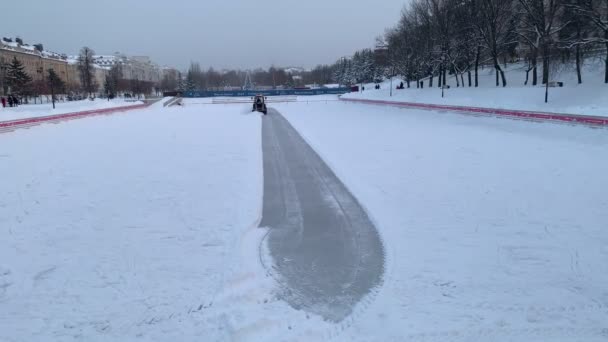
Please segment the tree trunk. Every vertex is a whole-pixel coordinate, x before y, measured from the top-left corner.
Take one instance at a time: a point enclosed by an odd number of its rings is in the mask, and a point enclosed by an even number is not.
[[[444,68],[443,71],[443,85],[446,86],[447,86],[447,68]]]
[[[407,88],[410,88],[410,81],[408,78],[406,82],[407,84]]]
[[[499,74],[502,81],[502,86],[505,87],[506,87],[507,84],[504,72],[501,67],[499,63],[496,55],[495,54],[494,61],[496,72],[496,86],[499,86]]]
[[[461,83],[463,88],[465,87],[464,74],[465,73],[461,73]]]
[[[51,81],[51,93],[53,109],[55,109],[55,97],[54,86]]]
[[[468,86],[471,87],[472,87],[472,75],[470,69],[468,71]]]
[[[578,84],[582,84],[581,62],[581,58],[580,45],[577,44],[576,47],[576,68],[577,74]]]
[[[433,81],[434,77],[433,73],[430,74],[429,87],[432,88],[433,86]]]
[[[475,87],[478,87],[479,85],[478,71],[479,67],[480,53],[481,48],[479,45],[477,48],[475,63]]]
[[[548,43],[543,43],[543,84],[545,84],[550,81],[549,80],[549,66],[550,68],[549,61],[550,58],[549,53],[549,48]]]
[[[533,70],[532,68],[533,76],[532,85],[535,86],[538,84],[538,80],[537,61],[537,53],[535,52],[533,56],[532,63]]]
[[[606,31],[605,32],[605,38],[607,39],[606,46],[606,51],[605,68],[605,83],[608,84],[608,30]]]
[[[438,87],[440,88],[444,85],[442,84],[443,78],[442,79],[443,72],[443,66],[440,66],[439,71],[438,83]]]
[[[460,87],[460,82],[458,73],[455,73],[456,84],[457,88]]]

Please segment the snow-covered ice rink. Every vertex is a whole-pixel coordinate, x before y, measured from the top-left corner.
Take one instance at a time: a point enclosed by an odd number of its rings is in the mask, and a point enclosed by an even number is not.
[[[608,138],[608,130],[566,125],[342,103],[276,106],[311,144],[368,210],[383,237],[388,254],[387,277],[379,295],[345,332],[344,340],[367,341],[602,341],[608,338],[608,196]]]
[[[336,102],[324,96],[323,101],[272,104],[314,148],[366,210],[378,230],[386,251],[385,273],[381,285],[360,302],[349,317],[336,324],[309,313],[295,310],[276,296],[277,286],[259,261],[269,256],[262,241],[267,230],[258,228],[263,204],[262,119],[245,104],[215,105],[185,101],[184,107],[156,107],[114,116],[95,117],[0,134],[0,341],[360,341],[606,341],[608,337],[608,158],[608,129],[401,109]]]

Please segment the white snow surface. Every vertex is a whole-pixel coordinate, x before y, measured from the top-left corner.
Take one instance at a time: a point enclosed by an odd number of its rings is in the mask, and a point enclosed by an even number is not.
[[[208,111],[197,108],[146,109],[124,115],[95,117],[0,134],[0,297],[0,341],[174,341],[219,340],[220,317],[208,313],[221,287],[229,279],[231,266],[242,239],[255,225],[261,210],[262,184],[260,116],[246,116],[228,107],[214,107]]]
[[[351,98],[420,103],[509,109],[598,116],[608,116],[608,84],[603,84],[603,64],[590,61],[583,69],[583,84],[577,84],[576,75],[571,66],[565,66],[560,70],[554,71],[551,80],[564,82],[564,88],[549,88],[549,103],[544,102],[545,86],[531,86],[531,79],[528,86],[524,86],[525,78],[525,66],[520,64],[509,65],[506,69],[506,74],[508,86],[504,88],[495,86],[495,74],[493,68],[480,69],[479,82],[480,86],[469,88],[467,76],[463,76],[468,87],[456,88],[456,79],[452,76],[448,77],[448,83],[451,88],[445,90],[443,99],[441,90],[437,86],[437,78],[434,79],[434,87],[430,88],[428,79],[424,79],[424,89],[417,89],[415,81],[411,83],[411,88],[400,90],[395,89],[403,79],[394,78],[392,82],[394,96],[390,96],[391,80],[381,83],[381,90],[374,90],[374,84],[366,84],[363,92],[345,94],[344,98]],[[543,79],[539,75],[539,82]]]
[[[98,99],[92,101],[88,100],[68,102],[56,102],[56,108],[52,109],[52,103],[36,104],[26,104],[15,107],[10,107],[2,108],[0,105],[0,121],[7,121],[28,118],[55,115],[84,111],[117,107],[138,105],[144,103],[140,101],[126,101],[122,99],[116,99],[110,100]]]
[[[155,107],[122,115],[95,117],[0,134],[0,341],[495,341],[605,341],[608,336],[608,233],[605,228],[608,217],[608,160],[608,135],[605,129],[409,110],[329,101],[313,101],[271,105],[282,112],[321,155],[367,209],[382,237],[388,254],[384,283],[358,305],[353,315],[338,325],[294,309],[275,298],[276,285],[260,263],[268,257],[264,242],[266,229],[257,228],[261,214],[263,181],[260,124],[266,118],[251,112],[248,104],[198,105],[200,99],[184,99],[184,106],[168,108]]]
[[[608,234],[606,227],[608,220],[608,160],[600,156],[608,156],[608,130],[583,127],[401,109],[364,105],[332,102],[303,105],[276,105],[328,163],[366,208],[379,229],[387,251],[387,274],[377,296],[364,303],[336,339],[340,341],[604,341],[608,338]]]

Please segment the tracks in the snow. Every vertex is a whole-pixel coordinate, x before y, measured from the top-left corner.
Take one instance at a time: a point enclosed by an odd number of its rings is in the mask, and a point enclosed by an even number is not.
[[[384,249],[377,230],[360,204],[333,172],[280,113],[271,109],[263,119],[262,137],[264,158],[264,192],[263,217],[260,226],[270,228],[267,243],[272,260],[272,273],[282,286],[280,297],[294,308],[317,314],[330,321],[340,322],[351,314],[355,305],[381,283],[384,270]]]

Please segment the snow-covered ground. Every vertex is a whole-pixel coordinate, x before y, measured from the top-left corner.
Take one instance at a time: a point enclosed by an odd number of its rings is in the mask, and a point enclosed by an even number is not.
[[[337,340],[346,341],[604,341],[608,338],[608,234],[605,228],[608,221],[608,159],[600,157],[608,155],[608,130],[583,127],[448,114],[341,103],[299,105],[276,105],[328,163],[368,210],[380,231],[389,255],[385,283],[375,301],[365,305]]]
[[[10,107],[2,108],[0,105],[0,121],[6,121],[27,118],[62,114],[83,111],[116,107],[127,106],[142,104],[140,101],[127,101],[120,99],[115,99],[110,101],[101,99],[97,99],[94,101],[86,100],[70,102],[57,102],[55,110],[52,107],[52,103],[20,105],[19,107]]]
[[[599,63],[590,61],[583,69],[583,84],[577,85],[576,74],[570,65],[553,73],[552,80],[564,82],[564,88],[549,88],[549,103],[544,103],[545,88],[541,86],[524,86],[526,65],[518,64],[511,65],[505,70],[508,83],[508,88],[496,87],[494,69],[488,67],[480,71],[479,88],[456,87],[455,77],[449,77],[448,82],[451,88],[445,90],[445,97],[441,98],[441,89],[437,88],[437,77],[433,88],[429,88],[429,79],[424,81],[424,89],[416,89],[416,82],[411,83],[412,88],[400,90],[394,89],[392,98],[390,94],[390,81],[383,82],[381,90],[375,90],[373,84],[367,84],[364,92],[346,94],[344,98],[356,98],[437,104],[496,108],[553,112],[558,113],[575,114],[599,116],[608,116],[608,84],[603,84],[603,66]],[[402,80],[398,78],[393,78],[393,88],[397,86]],[[465,82],[469,82],[465,74]]]
[[[602,129],[360,105],[312,98],[307,102],[274,104],[316,149],[368,211],[379,230],[388,253],[384,284],[358,305],[353,315],[337,325],[276,300],[274,282],[259,261],[269,257],[261,242],[267,230],[257,228],[262,207],[261,114],[251,113],[248,104],[198,105],[200,99],[185,99],[184,106],[169,108],[154,107],[124,115],[95,117],[0,134],[0,341],[338,341],[605,341],[608,336],[608,233],[605,228],[608,217],[608,160],[608,133]]]
[[[96,117],[50,125],[0,135],[0,295],[0,341],[168,341],[193,341],[195,336],[207,336],[206,312],[225,280],[242,236],[256,224],[261,208],[262,177],[259,116],[243,116],[233,108],[215,107],[207,111],[200,108],[148,109],[123,115]]]

